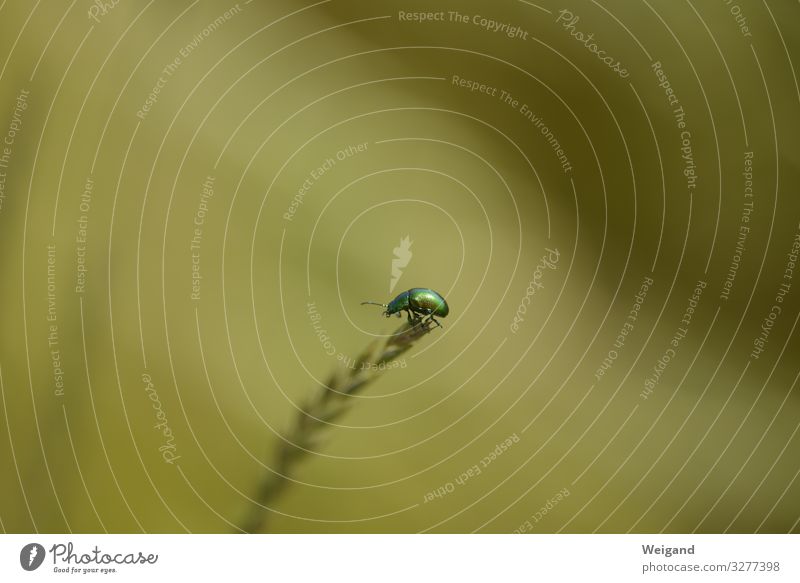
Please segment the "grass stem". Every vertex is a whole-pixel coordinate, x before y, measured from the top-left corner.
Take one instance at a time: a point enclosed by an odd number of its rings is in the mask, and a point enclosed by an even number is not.
[[[242,531],[252,533],[265,530],[270,505],[285,489],[290,482],[290,477],[296,464],[318,449],[322,441],[322,435],[329,424],[348,411],[353,401],[349,397],[363,390],[382,375],[387,365],[409,350],[417,340],[431,331],[434,325],[430,320],[417,319],[405,323],[393,334],[381,342],[373,341],[361,352],[352,367],[336,370],[325,385],[318,388],[298,412],[283,439],[278,443],[273,466],[258,487],[251,510],[239,526]]]

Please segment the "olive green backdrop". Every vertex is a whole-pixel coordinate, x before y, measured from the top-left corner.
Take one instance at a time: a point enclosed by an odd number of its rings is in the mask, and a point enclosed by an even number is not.
[[[299,406],[370,341],[398,326],[361,300],[385,302],[409,287],[431,287],[446,296],[451,312],[438,328],[367,388],[295,469],[289,487],[273,502],[265,529],[280,532],[796,532],[800,529],[798,339],[800,272],[794,267],[800,224],[798,193],[800,7],[796,1],[744,1],[404,2],[329,1],[33,2],[10,0],[0,5],[0,137],[4,142],[0,218],[0,527],[7,532],[230,532],[253,507],[251,500]]]

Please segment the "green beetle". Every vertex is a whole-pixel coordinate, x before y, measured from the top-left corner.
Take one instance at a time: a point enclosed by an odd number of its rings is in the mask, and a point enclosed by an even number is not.
[[[387,317],[397,314],[399,318],[401,311],[406,310],[410,324],[425,319],[434,322],[437,326],[442,327],[440,323],[436,320],[434,316],[445,317],[449,314],[449,306],[443,297],[437,292],[428,288],[413,288],[399,294],[388,304],[383,304],[376,302],[362,302],[362,305],[377,305],[385,308],[383,315]]]

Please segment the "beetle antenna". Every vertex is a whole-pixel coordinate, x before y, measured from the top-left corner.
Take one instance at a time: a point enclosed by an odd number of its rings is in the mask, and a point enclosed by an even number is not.
[[[388,305],[370,301],[364,301],[366,302],[361,302],[361,305],[377,305],[387,309]]]

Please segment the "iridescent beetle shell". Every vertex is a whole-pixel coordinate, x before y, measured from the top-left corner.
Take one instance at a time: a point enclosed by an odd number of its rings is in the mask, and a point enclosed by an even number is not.
[[[410,322],[416,319],[427,318],[439,325],[434,316],[445,317],[449,314],[449,306],[441,294],[429,288],[413,288],[399,294],[387,304],[382,304],[374,302],[361,302],[367,304],[379,305],[385,308],[384,315],[388,317],[406,310]]]

